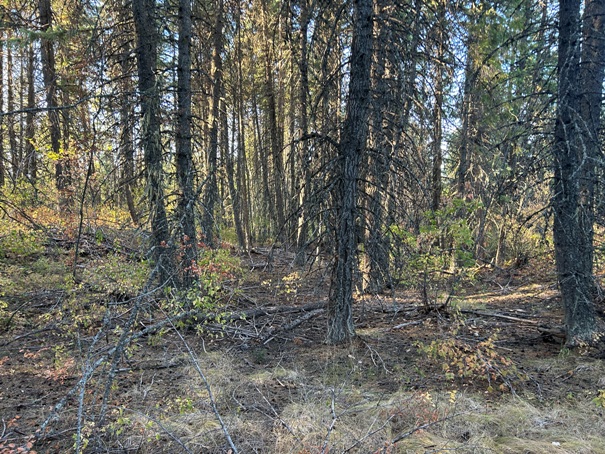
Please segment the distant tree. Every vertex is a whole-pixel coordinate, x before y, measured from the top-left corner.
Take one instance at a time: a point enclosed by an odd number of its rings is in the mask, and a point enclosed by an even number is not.
[[[201,228],[205,238],[205,242],[214,247],[217,242],[215,235],[217,224],[215,217],[215,208],[219,200],[218,175],[217,177],[218,165],[219,137],[220,118],[219,120],[222,89],[223,85],[223,31],[224,21],[223,0],[217,0],[216,7],[214,25],[211,37],[213,46],[211,80],[212,87],[208,122],[209,126],[209,132],[208,149],[206,155],[206,179],[203,200]]]

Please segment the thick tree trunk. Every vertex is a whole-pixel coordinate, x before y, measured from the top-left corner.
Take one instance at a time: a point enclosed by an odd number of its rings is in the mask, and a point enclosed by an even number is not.
[[[191,130],[192,115],[191,110],[191,57],[192,13],[191,0],[179,0],[179,23],[177,83],[177,104],[176,165],[177,179],[180,192],[177,210],[181,245],[183,258],[180,264],[182,280],[181,284],[186,288],[192,286],[196,279],[192,266],[197,262],[197,239],[195,223],[195,197],[193,187],[194,172],[192,155]]]
[[[151,220],[152,236],[151,248],[154,268],[153,273],[159,277],[161,284],[173,280],[169,229],[164,202],[164,173],[162,165],[162,150],[160,136],[160,120],[159,116],[160,100],[155,71],[157,58],[158,34],[155,18],[156,10],[155,0],[132,0],[133,15],[137,38],[137,56],[139,80],[139,89],[141,100],[142,125],[141,138],[146,166],[147,188]]]
[[[597,331],[594,303],[596,288],[593,273],[593,236],[594,158],[598,145],[597,135],[598,131],[603,81],[603,17],[605,6],[603,0],[586,2],[584,21],[584,43],[581,42],[582,34],[580,16],[581,0],[560,0],[559,22],[558,107],[555,126],[554,231],[555,252],[558,276],[564,309],[568,346],[595,343]]]
[[[339,148],[339,179],[334,200],[338,204],[337,209],[336,256],[332,271],[328,310],[328,328],[327,339],[329,343],[336,344],[351,338],[355,333],[352,315],[354,276],[356,261],[357,234],[356,230],[357,212],[357,188],[360,162],[365,149],[368,132],[368,116],[370,97],[370,73],[372,58],[373,33],[372,16],[372,0],[354,0],[354,25],[351,55],[349,93],[347,103],[347,112],[343,127],[341,144]]]

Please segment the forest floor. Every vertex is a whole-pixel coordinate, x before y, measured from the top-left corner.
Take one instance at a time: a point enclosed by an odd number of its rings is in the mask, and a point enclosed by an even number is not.
[[[46,237],[41,249],[6,252],[0,258],[0,453],[35,452],[72,452],[78,445],[84,452],[197,453],[260,453],[605,453],[605,367],[603,349],[566,350],[558,331],[562,318],[552,263],[545,260],[520,268],[479,270],[456,293],[447,308],[423,304],[417,291],[398,289],[383,295],[357,297],[354,314],[358,337],[346,346],[326,346],[328,272],[325,265],[317,262],[309,272],[294,266],[291,252],[261,248],[240,257],[242,273],[221,283],[220,316],[195,327],[195,321],[152,329],[171,309],[156,295],[136,295],[147,270],[129,241],[96,236],[83,238],[76,280],[71,279],[74,242]],[[127,343],[119,362],[111,363],[124,332],[142,334]],[[126,330],[135,305],[140,306],[135,325]],[[98,429],[99,413],[105,412],[105,425]]]

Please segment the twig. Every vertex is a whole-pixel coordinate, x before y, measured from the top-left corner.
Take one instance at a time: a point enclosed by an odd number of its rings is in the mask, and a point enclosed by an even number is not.
[[[448,416],[440,419],[436,421],[430,422],[416,427],[408,431],[397,436],[390,441],[390,444],[394,445],[396,443],[408,437],[417,432],[442,423],[446,421],[455,417],[460,416],[460,414],[453,414],[455,415]]]
[[[332,421],[327,431],[321,451],[321,453],[326,453],[327,448],[331,434],[338,419],[335,410],[335,393],[333,388],[332,390],[331,407]]]
[[[156,424],[171,438],[183,448],[186,453],[192,454],[192,451],[188,449],[186,445],[176,436],[159,420],[150,416],[149,415],[134,409],[121,407],[111,406],[111,408],[119,409],[123,409],[130,412],[140,416]]]
[[[400,324],[386,330],[394,330],[401,329],[408,326],[418,325],[422,323],[424,321],[420,320],[416,320],[418,321],[413,321]]]
[[[277,333],[282,332],[289,331],[303,323],[305,321],[326,311],[323,307],[319,309],[316,309],[305,314],[291,322],[287,324],[274,329],[269,332],[262,340],[262,344],[265,345],[269,342],[276,337]]]
[[[232,440],[228,430],[218,410],[212,390],[206,377],[200,366],[195,354],[174,324],[172,324],[173,327],[178,336],[183,343],[192,361],[195,368],[202,380],[208,394],[211,407],[221,427],[226,439],[230,446],[233,454],[238,454],[238,450]]]
[[[470,314],[489,317],[499,318],[518,322],[530,324],[535,325],[539,323],[538,321],[525,319],[501,314],[493,313],[488,313],[479,311],[467,310],[461,310],[460,313]]]

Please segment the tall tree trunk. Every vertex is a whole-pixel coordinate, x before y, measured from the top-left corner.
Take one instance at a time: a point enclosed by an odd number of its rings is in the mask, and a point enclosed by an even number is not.
[[[446,0],[443,0],[438,2],[437,23],[434,29],[434,37],[437,53],[435,60],[435,75],[433,117],[432,168],[432,194],[431,209],[436,212],[441,206],[442,187],[441,170],[443,160],[441,147],[443,135],[442,128],[444,85],[445,38],[446,16]]]
[[[604,43],[602,37],[605,30],[603,26],[605,4],[604,0],[590,0],[586,2],[583,26],[584,40],[582,44],[582,23],[580,19],[581,0],[559,0],[559,51],[558,72],[559,78],[557,116],[555,125],[554,232],[555,255],[559,282],[565,314],[565,322],[567,333],[567,344],[571,346],[595,343],[597,331],[594,303],[596,288],[593,273],[593,234],[594,158],[598,149],[598,128],[600,120],[603,75]]]
[[[469,27],[468,36],[466,42],[466,55],[462,109],[461,116],[462,114],[461,137],[459,147],[458,167],[456,170],[456,187],[457,197],[462,198],[468,197],[471,190],[470,184],[473,182],[469,180],[472,160],[478,144],[480,140],[479,123],[481,117],[480,106],[480,102],[476,87],[479,71],[478,65],[479,53],[479,45],[475,30],[478,26],[475,22],[479,20],[473,16]]]
[[[121,49],[119,60],[121,75],[119,84],[121,89],[120,110],[119,108],[120,122],[120,146],[121,164],[120,186],[123,192],[123,199],[126,203],[132,220],[135,225],[139,225],[139,218],[135,204],[133,194],[133,190],[135,183],[134,142],[134,119],[135,115],[133,101],[130,94],[133,90],[133,81],[131,75],[131,62],[130,57],[132,50],[132,45],[128,35],[122,38]],[[119,12],[120,23],[126,23],[129,19],[126,9],[126,5],[122,5]],[[122,34],[127,34],[126,30],[121,30]]]
[[[0,171],[0,188],[4,186],[6,181],[6,169],[5,162],[6,160],[4,144],[4,124],[5,120],[4,109],[4,96],[0,95]],[[6,44],[3,31],[0,31],[0,93],[4,93],[5,84],[4,79],[4,51]],[[8,83],[10,83],[9,79]]]
[[[297,253],[295,261],[297,265],[303,265],[306,261],[306,250],[308,241],[308,237],[310,213],[311,170],[310,166],[311,158],[311,149],[306,142],[308,133],[308,104],[309,88],[308,65],[308,28],[310,19],[308,0],[301,0],[300,25],[300,57],[299,62],[300,80],[299,97],[300,119],[300,137],[301,141],[299,145],[302,149],[300,161],[300,169],[304,176],[299,194],[299,209],[296,244]]]
[[[203,205],[203,212],[201,224],[201,228],[205,238],[205,242],[212,247],[216,247],[214,235],[216,226],[215,213],[215,206],[218,200],[217,168],[219,121],[219,115],[220,99],[222,91],[223,73],[222,55],[223,45],[223,0],[218,0],[213,35],[212,84],[212,93],[210,119],[209,143],[206,163],[207,169],[207,179],[204,196]]]
[[[34,140],[35,128],[34,123],[35,93],[34,67],[35,59],[33,44],[30,43],[28,47],[27,72],[27,110],[25,121],[25,131],[24,138],[25,144],[24,148],[25,160],[25,167],[24,172],[34,186],[37,179],[37,159],[34,144]]]
[[[387,287],[389,278],[388,241],[384,234],[384,198],[387,191],[389,176],[388,172],[389,164],[389,143],[386,135],[389,128],[386,118],[387,112],[391,106],[389,92],[385,78],[388,48],[383,44],[374,48],[374,64],[371,78],[373,97],[369,136],[372,150],[368,157],[368,174],[366,178],[367,212],[365,219],[365,258],[363,290],[367,293],[381,293]],[[386,26],[376,21],[375,26],[375,33],[380,43],[388,43],[392,41]],[[384,17],[385,12],[377,2],[375,6],[377,17]]]
[[[159,37],[155,19],[156,9],[155,0],[133,0],[132,4],[135,27],[137,38],[137,58],[142,121],[141,130],[141,138],[146,168],[147,190],[150,211],[152,234],[151,248],[154,268],[152,272],[159,277],[161,283],[169,282],[173,278],[171,274],[172,266],[169,230],[164,201],[164,173],[162,165],[162,150],[160,136],[160,99],[156,76],[157,49]]]
[[[55,184],[57,188],[62,194],[61,196],[63,205],[68,202],[68,198],[65,193],[70,183],[68,162],[65,156],[65,150],[61,150],[61,131],[57,97],[57,78],[55,60],[55,54],[53,42],[46,34],[51,30],[52,24],[51,0],[39,0],[39,11],[41,30],[45,33],[41,40],[41,56],[43,77],[46,95],[46,106],[48,110],[48,114],[51,144],[51,150],[56,160],[55,169]]]
[[[19,180],[22,169],[22,158],[20,150],[17,143],[17,139],[15,127],[15,121],[16,115],[12,115],[8,117],[7,128],[11,160],[11,172],[14,185]],[[7,79],[8,79],[7,92],[7,110],[11,112],[15,111],[14,81],[17,79],[14,74],[13,53],[12,47],[9,42],[6,49]]]
[[[273,71],[273,38],[269,32],[269,12],[266,0],[263,0],[262,5],[263,10],[262,15],[262,20],[263,32],[265,39],[264,59],[265,81],[265,92],[268,117],[269,141],[270,151],[269,155],[272,163],[272,182],[273,184],[270,203],[271,211],[270,215],[274,217],[274,227],[278,236],[277,240],[283,243],[285,230],[285,213],[283,187],[284,170],[283,166],[282,143],[278,121],[277,107],[277,99]]]
[[[193,187],[193,168],[191,124],[192,120],[191,103],[191,59],[192,13],[191,0],[179,0],[179,17],[177,103],[176,166],[177,179],[180,191],[177,210],[181,245],[183,257],[181,264],[182,285],[186,288],[192,286],[195,281],[195,275],[192,267],[197,260],[197,238],[195,222],[195,197]]]
[[[234,150],[235,146],[229,147],[229,141],[225,141],[226,153],[225,163],[227,180],[230,197],[232,201],[233,221],[240,249],[245,250],[246,246],[246,241],[245,232],[242,224],[241,203],[241,198],[240,191],[238,187],[239,183],[236,184],[237,176],[235,169],[235,161]],[[235,126],[237,123],[237,114],[234,108],[232,118],[232,124],[233,124],[231,144],[235,145],[237,142],[237,129]],[[223,126],[225,133],[228,131],[227,118],[227,112],[223,113]]]
[[[368,131],[368,115],[370,99],[370,73],[372,58],[373,33],[372,12],[372,0],[354,0],[353,36],[351,49],[350,82],[345,121],[343,125],[342,140],[339,149],[339,178],[334,199],[337,206],[336,256],[332,272],[328,308],[328,327],[327,338],[329,343],[336,344],[351,338],[355,333],[352,315],[353,289],[353,278],[356,265],[356,254],[357,188],[360,163],[365,150]]]

